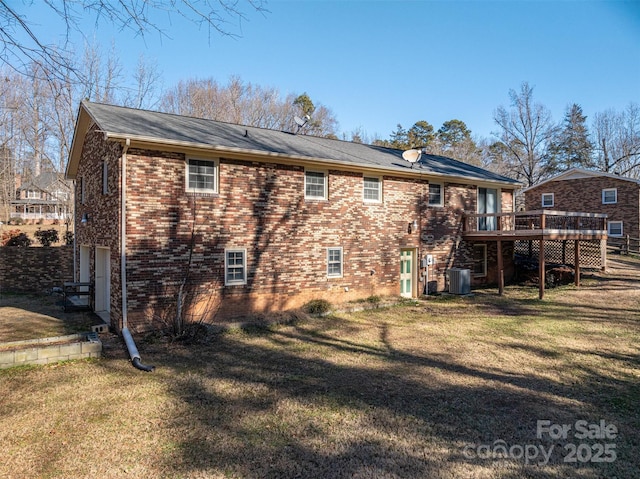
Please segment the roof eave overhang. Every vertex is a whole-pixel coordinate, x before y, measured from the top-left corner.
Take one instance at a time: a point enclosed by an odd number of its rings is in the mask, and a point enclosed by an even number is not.
[[[325,169],[329,166],[333,166],[339,169],[347,169],[351,171],[363,171],[381,174],[392,174],[396,176],[414,178],[432,178],[457,182],[467,184],[489,184],[512,188],[519,188],[522,183],[506,181],[443,174],[418,170],[407,166],[405,170],[377,165],[364,166],[344,161],[330,159],[257,150],[182,141],[162,139],[151,137],[129,135],[121,133],[105,132],[105,139],[119,142],[123,144],[129,139],[131,147],[159,150],[170,148],[174,150],[184,152],[195,155],[213,152],[220,156],[231,159],[246,160],[250,161],[258,159],[268,162],[276,162],[293,165],[303,164]]]

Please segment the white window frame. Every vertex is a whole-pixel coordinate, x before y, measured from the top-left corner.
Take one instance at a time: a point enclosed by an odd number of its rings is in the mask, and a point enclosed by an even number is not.
[[[343,277],[344,266],[344,262],[343,247],[327,247],[327,277],[332,278],[339,278]],[[338,264],[340,269],[339,273],[331,272],[331,266]],[[336,252],[340,253],[339,254],[339,261],[336,261],[334,257],[333,259],[331,254]]]
[[[186,159],[185,172],[185,188],[188,193],[217,194],[219,190],[219,160],[214,158],[209,158],[189,157]],[[190,187],[190,182],[191,174],[190,170],[191,162],[202,162],[211,163],[213,170],[213,174],[204,174],[201,176],[213,176],[213,188],[201,187]],[[199,173],[195,173],[196,177]]]
[[[555,202],[554,193],[542,193],[541,198],[541,206],[544,208],[554,207]],[[550,198],[551,200],[550,204],[545,203],[545,198]]]
[[[473,244],[473,265],[472,272],[474,277],[487,277],[487,244]],[[482,256],[482,260],[483,272],[480,273],[475,271],[476,259],[476,249],[482,249],[483,251]]]
[[[225,261],[224,276],[225,286],[245,285],[247,282],[247,257],[245,248],[227,248],[224,252],[224,263]],[[237,268],[242,267],[242,278],[229,279],[230,268]],[[233,255],[240,253],[242,262],[240,266],[236,265],[238,263],[230,264],[229,259],[229,254],[235,254]]]
[[[444,184],[442,183],[435,183],[437,182],[431,183],[430,181],[429,185],[428,204],[428,206],[433,207],[440,207],[444,206]],[[439,186],[440,190],[439,198],[440,196],[440,198],[438,203],[434,202],[431,201],[431,186]]]
[[[602,190],[602,204],[616,204],[617,202],[617,188],[607,188]],[[612,201],[606,201],[606,193],[610,193],[608,192],[613,192],[614,194],[614,200]]]
[[[608,231],[608,235],[612,237],[620,237],[624,236],[623,227],[623,221],[609,221],[607,225]],[[612,224],[619,225],[620,232],[619,234],[615,234],[611,233],[611,226]]]
[[[328,196],[328,174],[326,171],[314,170],[305,170],[304,175],[304,198],[307,200],[327,200]],[[316,195],[307,195],[307,186],[308,174],[318,175],[322,175],[323,179],[323,191],[322,196]]]
[[[382,190],[383,182],[380,177],[372,176],[363,176],[363,201],[366,203],[382,203]],[[371,198],[367,198],[366,191],[376,191],[378,197],[375,199]],[[377,184],[377,188],[368,187],[366,182],[372,183],[373,179]]]
[[[36,190],[29,189],[28,191],[27,189],[27,193],[26,197],[29,199],[41,199],[42,195],[40,191]]]

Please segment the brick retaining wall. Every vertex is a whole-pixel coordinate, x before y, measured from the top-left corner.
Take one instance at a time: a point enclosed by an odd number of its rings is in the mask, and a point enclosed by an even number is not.
[[[0,247],[0,287],[1,291],[24,292],[39,292],[56,287],[62,287],[63,282],[73,280],[73,246],[65,246],[55,247]]]

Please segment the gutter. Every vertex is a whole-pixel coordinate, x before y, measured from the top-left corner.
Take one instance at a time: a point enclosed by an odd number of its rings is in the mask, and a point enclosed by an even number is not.
[[[151,372],[156,368],[153,366],[142,364],[140,356],[132,336],[128,328],[127,303],[126,253],[126,166],[127,154],[130,144],[130,139],[127,137],[123,148],[122,157],[121,209],[120,213],[121,219],[121,242],[120,246],[121,262],[122,319],[122,335],[128,350],[133,366],[143,371]]]

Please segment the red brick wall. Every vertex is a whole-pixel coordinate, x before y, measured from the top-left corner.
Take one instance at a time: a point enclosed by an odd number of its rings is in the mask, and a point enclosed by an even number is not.
[[[80,246],[90,246],[90,280],[94,281],[96,247],[110,248],[110,282],[111,288],[110,305],[111,317],[116,319],[116,325],[121,319],[120,257],[119,233],[120,211],[120,157],[122,149],[119,144],[105,141],[103,134],[92,129],[87,134],[87,138],[83,147],[82,160],[79,165],[75,187],[75,229],[78,259]],[[108,164],[108,194],[103,194],[103,160]],[[84,181],[85,200],[82,204],[81,185]],[[84,213],[90,218],[86,224],[80,223]],[[80,265],[79,259],[76,264],[79,269]],[[77,272],[76,278],[80,278]]]
[[[55,287],[62,287],[64,282],[73,280],[73,248],[69,246],[61,246],[59,247],[0,247],[0,283],[2,291],[25,292],[36,292],[40,293]]]
[[[623,233],[636,237],[640,237],[640,185],[626,180],[606,177],[574,179],[558,181],[551,181],[527,191],[525,195],[526,210],[542,210],[542,193],[554,193],[554,206],[548,209],[555,210],[594,213],[603,213],[608,215],[608,221],[623,221]],[[617,188],[617,204],[602,204],[602,189]]]
[[[383,205],[362,202],[362,173],[328,170],[328,201],[304,200],[304,167],[224,158],[219,159],[219,195],[190,195],[185,192],[185,154],[132,149],[127,153],[127,278],[128,318],[131,327],[144,327],[154,322],[169,324],[175,314],[176,300],[181,283],[186,280],[187,306],[196,315],[212,316],[216,320],[228,320],[252,313],[297,307],[312,299],[326,298],[334,304],[375,295],[399,295],[400,249],[415,248],[419,257],[432,253],[437,263],[429,279],[443,289],[446,268],[470,265],[466,247],[461,239],[462,211],[475,210],[475,187],[458,184],[445,184],[445,207],[427,207],[428,183],[426,179],[409,179],[390,176],[383,176]],[[78,243],[110,247],[111,253],[111,315],[113,324],[121,326],[121,299],[118,233],[119,217],[119,180],[117,172],[122,147],[104,141],[101,135],[89,133],[78,175],[86,178],[87,205],[77,204],[77,218],[87,211],[92,219],[86,226],[78,226]],[[224,248],[245,248],[247,253],[247,285],[224,286]],[[327,247],[343,247],[344,269],[342,278],[327,278]],[[109,195],[102,195],[102,162],[109,161]],[[503,192],[503,205],[510,207],[512,192]],[[408,226],[414,219],[419,223],[418,231],[409,232]]]

